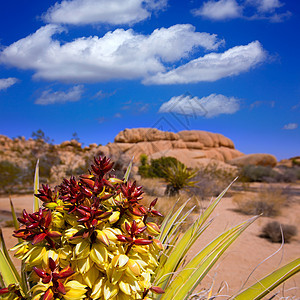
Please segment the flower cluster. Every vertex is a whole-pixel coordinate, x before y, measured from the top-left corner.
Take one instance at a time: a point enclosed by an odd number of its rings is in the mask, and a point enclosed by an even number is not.
[[[25,272],[28,274],[31,288],[28,296],[19,288],[11,287],[0,290],[1,297],[5,299],[24,299],[41,300],[62,299],[68,300],[91,299],[119,300],[128,299],[151,299],[155,293],[163,293],[162,289],[152,285],[152,278],[158,263],[158,257],[163,248],[161,243],[157,238],[160,233],[160,227],[153,221],[153,217],[162,216],[158,211],[154,209],[157,199],[153,200],[148,208],[141,204],[143,191],[141,187],[124,179],[120,180],[112,175],[113,162],[105,157],[95,158],[89,174],[83,175],[78,178],[64,179],[61,185],[52,190],[48,185],[43,185],[36,196],[41,200],[42,205],[39,211],[29,214],[24,210],[22,216],[18,219],[21,224],[20,228],[14,232],[14,236],[23,240],[12,249],[16,251],[15,256],[21,259],[25,264]]]

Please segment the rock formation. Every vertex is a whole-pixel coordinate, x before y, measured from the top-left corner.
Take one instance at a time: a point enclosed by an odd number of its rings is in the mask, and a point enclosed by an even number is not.
[[[232,141],[224,136],[220,134],[203,131],[194,130],[188,131],[182,131],[177,133],[160,131],[154,128],[136,128],[134,129],[126,129],[120,132],[115,138],[114,143],[110,143],[105,146],[99,147],[99,151],[103,154],[113,157],[120,156],[134,157],[134,162],[138,163],[141,154],[146,154],[151,158],[158,158],[162,156],[171,156],[176,158],[181,161],[189,167],[197,167],[203,164],[203,159],[214,159],[223,163],[243,155],[240,151],[236,150]]]
[[[112,158],[115,163],[115,170],[119,172],[118,176],[122,176],[133,156],[134,158],[133,174],[137,174],[140,157],[141,154],[146,154],[150,158],[158,158],[164,156],[171,156],[176,158],[190,168],[199,168],[207,165],[212,162],[220,168],[224,169],[235,170],[239,166],[250,164],[268,166],[275,166],[277,162],[274,156],[267,154],[256,154],[246,155],[235,149],[234,143],[228,138],[221,134],[195,130],[186,131],[181,131],[177,133],[160,131],[154,128],[137,128],[133,129],[126,129],[120,132],[115,138],[114,142],[104,146],[93,144],[83,148],[81,144],[76,140],[66,141],[58,145],[49,144],[40,139],[29,139],[27,140],[23,137],[11,139],[3,135],[0,135],[0,162],[4,162],[4,168],[11,164],[21,168],[21,179],[17,176],[20,186],[24,185],[24,178],[31,179],[37,159],[40,158],[40,166],[41,176],[53,183],[59,182],[62,177],[79,174],[86,171],[89,167],[94,156],[99,155],[105,155]],[[299,162],[299,157],[294,158],[293,163]]]
[[[254,165],[259,166],[257,165],[264,166],[275,167],[277,163],[277,158],[276,160],[275,156],[268,154],[248,154],[250,155],[246,155],[239,157],[233,159],[228,161],[229,164],[239,166]]]

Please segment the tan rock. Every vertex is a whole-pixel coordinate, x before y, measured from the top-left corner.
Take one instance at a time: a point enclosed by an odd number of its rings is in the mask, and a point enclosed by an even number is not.
[[[277,162],[277,160],[274,155],[268,154],[249,154],[247,155],[246,155],[239,157],[233,159],[228,162],[229,163],[233,165],[240,166],[250,165],[263,166],[268,166],[272,167],[276,166]]]
[[[230,148],[234,148],[234,145],[232,141],[221,134],[208,132],[204,131],[194,130],[188,130],[190,131],[184,130],[186,131],[182,131],[178,132],[179,137],[184,141],[187,142],[197,142],[201,143],[206,147],[210,148],[214,147],[218,147],[222,146]]]
[[[161,131],[155,128],[136,128],[132,129],[126,129],[122,131],[116,136],[114,141],[117,143],[135,143],[147,141],[171,140],[178,140],[179,138],[177,134],[172,132],[167,132]]]

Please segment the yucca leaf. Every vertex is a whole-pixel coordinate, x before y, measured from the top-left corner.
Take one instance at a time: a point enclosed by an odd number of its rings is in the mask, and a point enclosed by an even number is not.
[[[175,223],[179,217],[182,211],[186,205],[189,201],[188,199],[184,204],[180,206],[174,214],[173,213],[174,207],[177,205],[175,204],[173,208],[165,219],[161,226],[161,232],[159,238],[159,240],[163,243],[165,243],[166,240]]]
[[[159,265],[157,269],[156,270],[156,274],[158,271],[164,264],[169,255],[172,251],[172,247],[174,247],[176,242],[178,239],[180,233],[179,228],[184,222],[194,209],[196,207],[192,207],[191,209],[182,216],[181,216],[179,220],[175,222],[165,239],[164,246],[167,247],[161,254],[159,258]]]
[[[18,222],[14,207],[13,203],[10,197],[10,203],[11,211],[13,219],[14,226],[17,231],[19,228],[19,222]],[[20,239],[19,240],[20,242]]]
[[[122,181],[126,182],[128,181],[131,170],[133,164],[133,160],[134,158],[133,156],[128,166],[124,176],[124,180]]]
[[[157,271],[157,275],[155,279],[155,283],[164,289],[172,277],[173,271],[174,273],[182,261],[187,252],[194,243],[207,227],[209,224],[203,228],[201,228],[204,224],[215,208],[234,181],[210,204],[210,205],[199,217],[189,228],[183,235],[176,245],[173,250],[168,257],[168,259],[162,267]],[[169,226],[169,224],[165,227]],[[170,231],[171,229],[167,230]]]
[[[191,294],[204,277],[226,250],[235,240],[257,217],[255,217],[234,227],[223,233],[209,244],[194,257],[175,278],[165,292],[161,299],[164,300],[169,300],[173,299],[180,300],[187,299]]]
[[[39,185],[39,160],[38,158],[35,169],[34,182],[34,194],[36,194],[38,193]],[[34,195],[33,209],[34,213],[36,211],[38,211],[39,207],[39,199],[35,196]]]
[[[0,251],[0,272],[4,282],[5,282],[6,286],[10,284],[16,283],[20,283],[20,277],[8,253],[4,240],[2,233],[2,231],[0,228],[0,246],[1,244]]]
[[[295,274],[300,271],[300,257],[282,267],[276,270],[253,285],[240,293],[230,298],[236,300],[242,300],[246,299],[257,300],[261,299],[265,296],[271,291],[286,280]]]
[[[194,206],[177,220],[175,222],[168,234],[166,239],[166,243],[169,243],[170,239],[174,234],[174,233],[178,231],[179,227],[184,223],[186,219],[192,212],[195,208],[195,206]]]

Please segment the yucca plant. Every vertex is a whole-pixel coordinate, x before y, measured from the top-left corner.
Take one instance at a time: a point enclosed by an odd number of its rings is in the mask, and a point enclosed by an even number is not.
[[[38,191],[38,166],[36,170],[34,212],[30,214],[24,210],[22,216],[17,220],[13,207],[12,212],[16,228],[14,235],[20,241],[13,249],[16,257],[22,260],[22,276],[19,275],[7,252],[2,234],[0,234],[0,270],[3,287],[0,291],[1,299],[40,299],[44,300],[57,299],[102,299],[106,300],[155,299],[188,299],[196,287],[224,252],[234,241],[257,217],[251,219],[228,230],[217,237],[197,254],[183,267],[183,262],[189,249],[210,224],[209,217],[227,190],[223,191],[197,219],[184,234],[180,233],[179,228],[192,211],[182,214],[185,204],[178,209],[169,212],[159,227],[152,219],[161,215],[155,208],[156,198],[147,207],[141,204],[142,188],[128,181],[131,164],[122,180],[111,175],[113,164],[108,158],[99,157],[91,167],[90,173],[77,179],[71,176],[70,180],[64,179],[61,185],[52,190],[45,184]],[[255,285],[232,297],[232,299],[260,299],[282,282],[300,270],[300,258],[262,279]]]
[[[198,182],[191,180],[196,176],[197,172],[197,171],[192,170],[188,170],[186,166],[177,160],[176,163],[171,164],[171,166],[167,167],[162,170],[164,172],[165,176],[165,180],[167,183],[166,193],[167,195],[172,196],[178,195],[180,190],[186,188],[196,186],[194,185]]]

